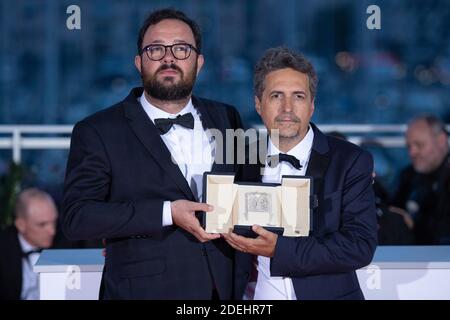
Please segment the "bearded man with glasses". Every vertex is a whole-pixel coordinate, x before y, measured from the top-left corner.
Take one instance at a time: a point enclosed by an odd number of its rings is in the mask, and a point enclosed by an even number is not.
[[[208,129],[216,129],[225,136],[225,129],[237,129],[242,127],[238,112],[232,107],[221,103],[192,96],[192,89],[205,60],[201,52],[201,36],[198,25],[178,10],[165,9],[154,12],[145,20],[138,37],[138,54],[135,58],[135,65],[141,76],[144,88],[134,88],[125,100],[76,124],[73,132],[66,176],[62,215],[63,229],[69,239],[89,239],[106,238],[106,255],[101,297],[107,299],[230,299],[232,295],[232,248],[217,234],[208,234],[200,225],[199,218],[213,208],[202,202],[203,172],[236,172],[237,165],[216,162],[217,153],[226,151],[217,149]]]

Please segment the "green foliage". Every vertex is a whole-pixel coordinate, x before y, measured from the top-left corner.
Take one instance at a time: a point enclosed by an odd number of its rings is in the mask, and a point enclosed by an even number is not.
[[[0,178],[0,228],[9,225],[13,224],[14,210],[14,206],[16,199],[17,195],[21,189],[21,183],[23,175],[23,167],[19,164],[12,162],[9,169],[8,173]]]

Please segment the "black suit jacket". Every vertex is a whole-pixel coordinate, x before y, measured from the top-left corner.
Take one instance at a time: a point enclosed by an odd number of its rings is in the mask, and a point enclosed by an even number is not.
[[[355,271],[371,262],[377,243],[377,227],[375,201],[372,185],[373,160],[370,154],[355,145],[337,138],[328,137],[318,130],[315,125],[311,124],[314,131],[313,145],[306,175],[313,178],[313,193],[317,196],[318,206],[313,210],[312,227],[309,237],[278,237],[274,256],[271,260],[271,276],[291,276],[297,299],[364,299]],[[240,299],[243,295],[250,273],[252,261],[252,255],[236,252],[236,293],[235,298]],[[244,166],[237,179],[242,181],[261,182],[261,164]]]
[[[393,198],[393,205],[407,210],[407,203],[411,201],[417,204],[417,208],[416,212],[410,212],[414,217],[415,222],[414,227],[415,244],[420,245],[450,245],[450,206],[448,200],[450,196],[450,155],[449,153],[437,169],[430,173],[426,174],[419,173],[410,165],[401,171],[398,188]]]
[[[202,244],[191,234],[176,226],[162,227],[163,202],[181,199],[195,201],[192,191],[176,164],[171,161],[171,156],[158,131],[143,109],[138,100],[142,93],[142,88],[135,88],[125,100],[76,124],[73,131],[66,176],[62,213],[63,230],[68,238],[74,240],[104,238],[108,240],[103,278],[105,299],[211,299],[212,287],[216,288],[221,299],[230,299],[232,295],[232,275],[233,253],[230,247],[221,239]],[[192,97],[193,105],[199,110],[204,127],[217,129],[225,133],[225,129],[236,129],[242,127],[239,115],[233,107],[208,100]],[[236,168],[233,164],[223,165],[214,163],[212,171],[234,172]]]
[[[0,232],[0,252],[1,256],[0,263],[0,300],[19,300],[20,298],[22,286],[22,250],[19,242],[17,230],[14,226],[11,226]]]

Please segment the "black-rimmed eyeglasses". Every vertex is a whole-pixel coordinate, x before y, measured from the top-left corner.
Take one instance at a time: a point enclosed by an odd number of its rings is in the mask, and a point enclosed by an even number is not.
[[[170,48],[172,54],[175,58],[179,60],[183,60],[188,59],[190,55],[192,50],[199,54],[198,49],[191,45],[186,43],[182,43],[178,44],[168,45],[156,44],[152,44],[147,46],[142,49],[141,54],[145,52],[150,60],[157,61],[162,60],[165,56],[167,52],[167,48]]]

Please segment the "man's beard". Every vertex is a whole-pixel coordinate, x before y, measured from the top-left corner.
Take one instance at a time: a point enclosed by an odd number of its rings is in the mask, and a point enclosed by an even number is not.
[[[186,78],[181,68],[174,64],[166,64],[157,69],[153,76],[147,75],[141,65],[142,74],[141,76],[143,83],[145,92],[150,96],[156,99],[164,101],[173,101],[185,99],[191,95],[196,78],[197,63],[196,62],[191,72],[188,73]],[[162,81],[157,79],[157,75],[161,70],[172,69],[178,71],[180,74],[180,79],[178,83],[173,83],[174,79],[170,76],[164,77]]]

